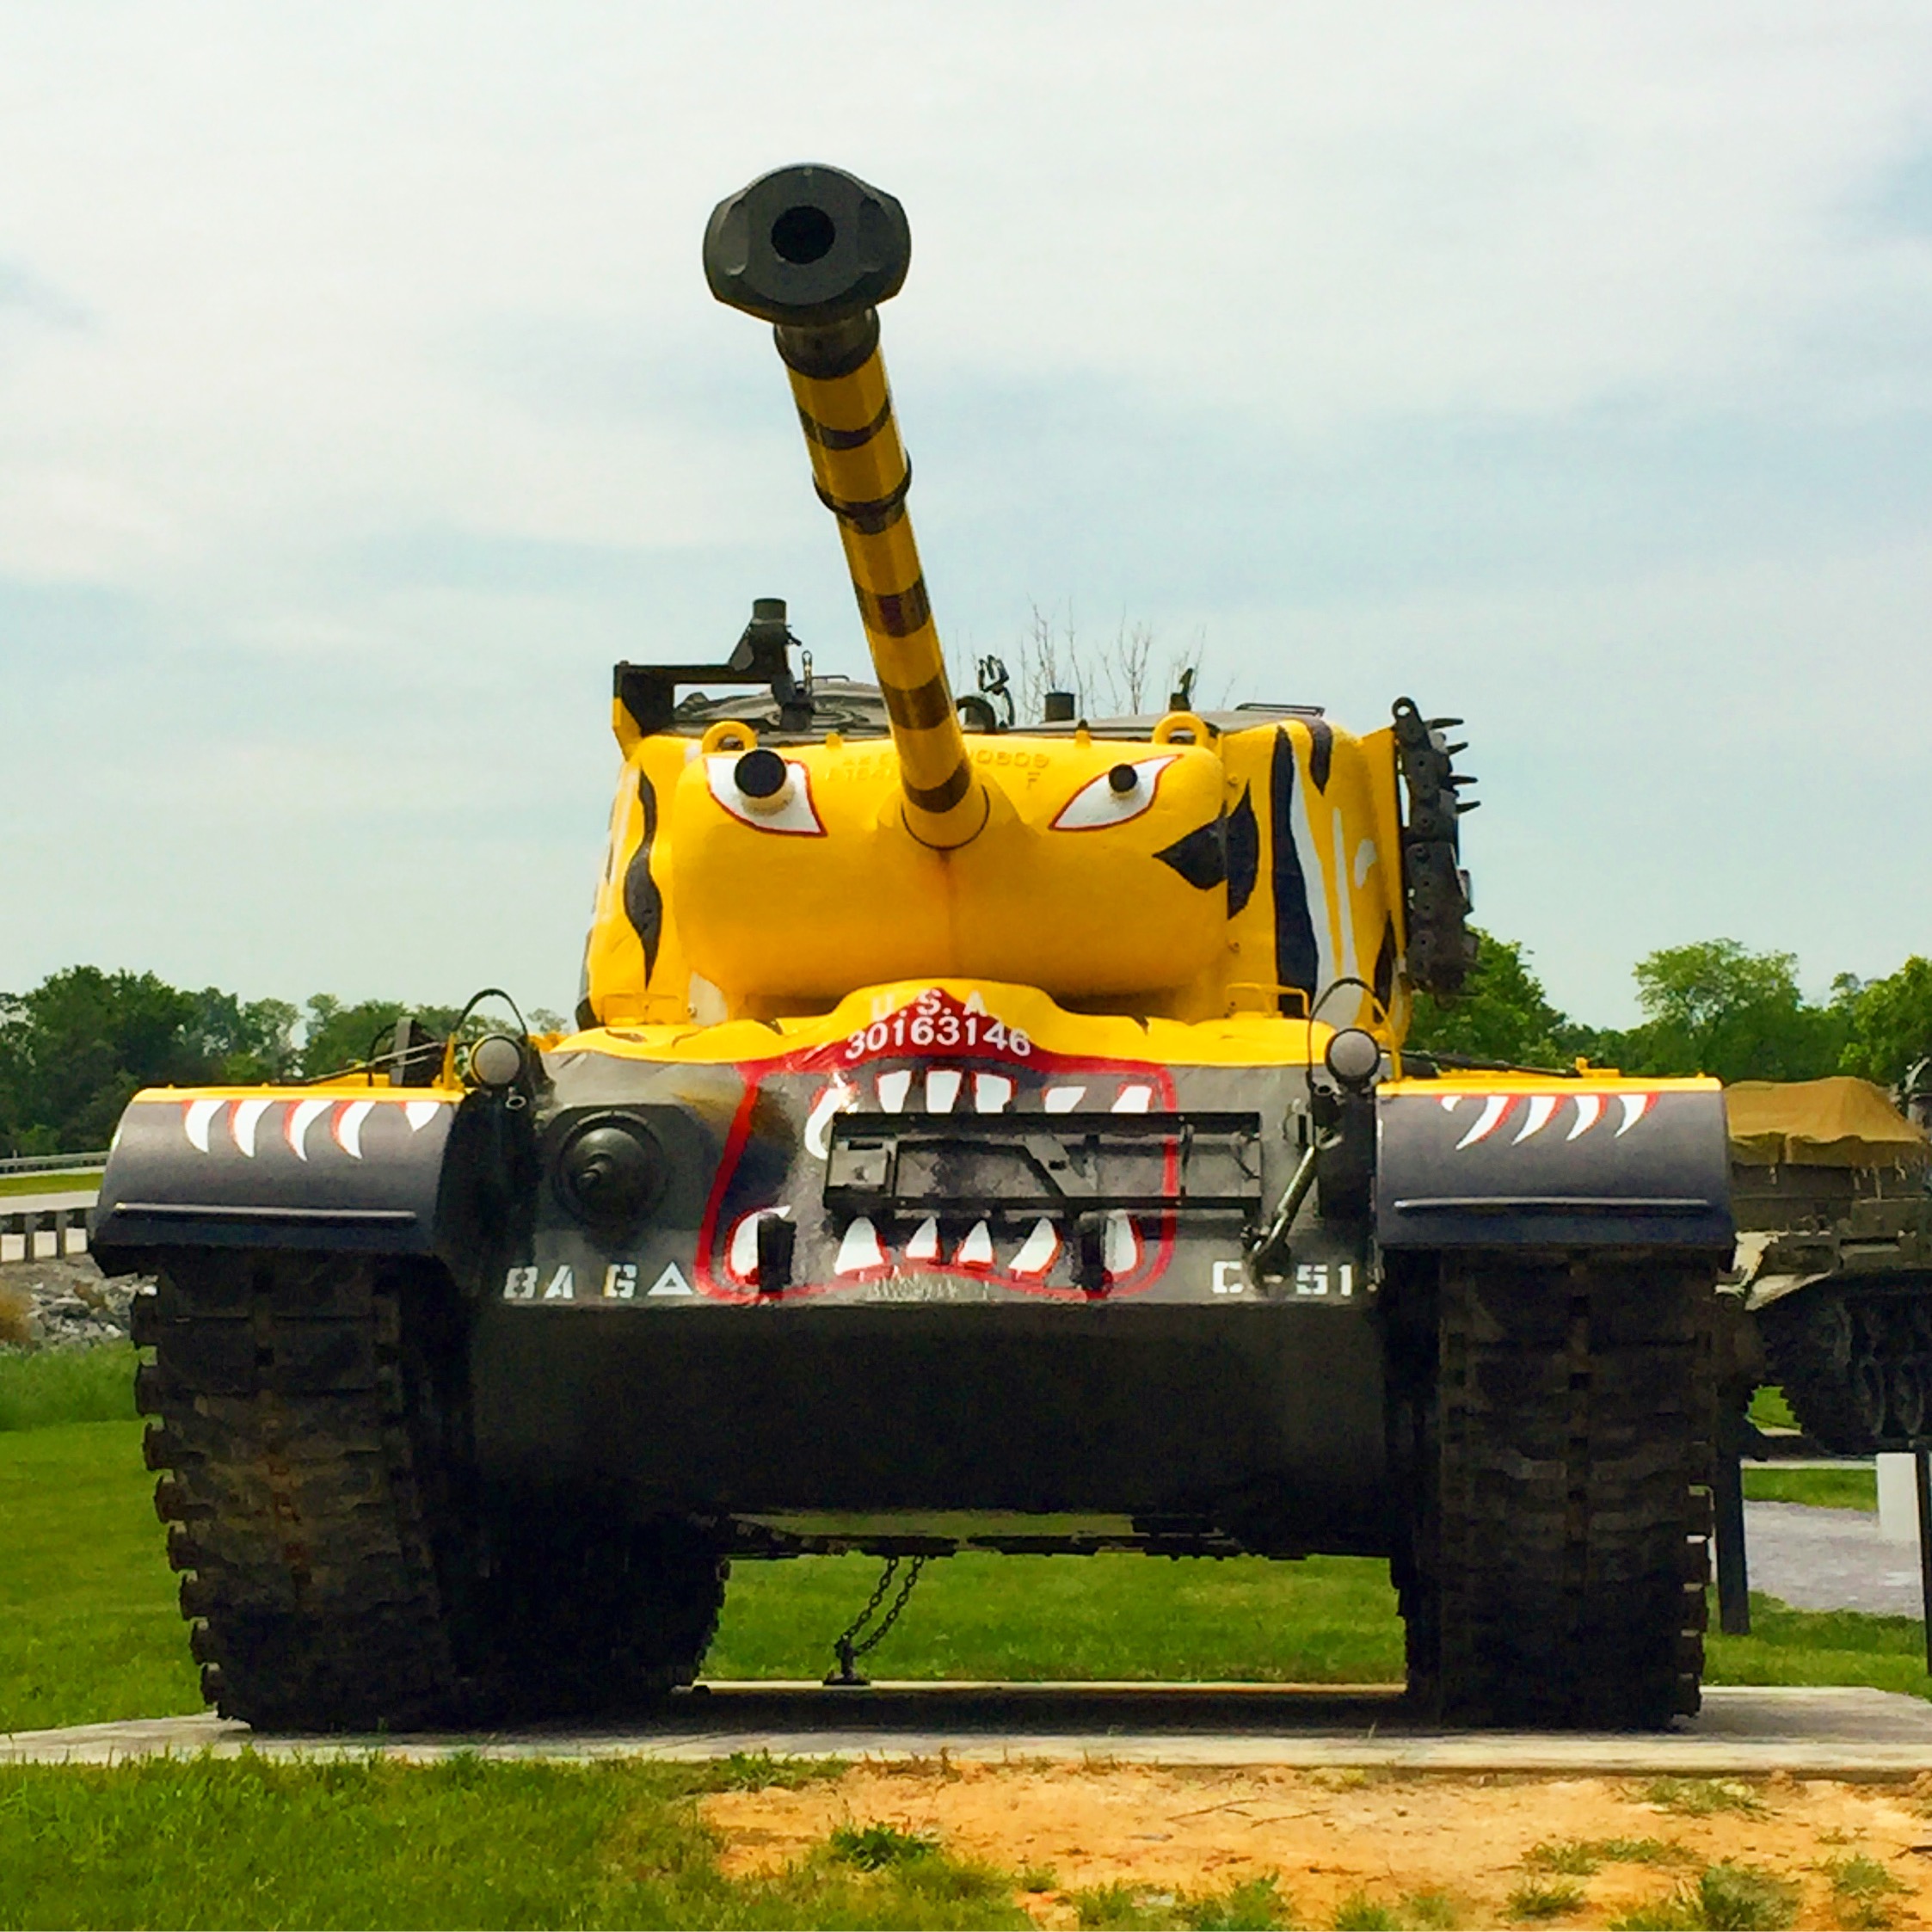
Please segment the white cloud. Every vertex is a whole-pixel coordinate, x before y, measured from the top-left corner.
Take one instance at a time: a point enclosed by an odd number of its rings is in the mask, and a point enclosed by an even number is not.
[[[0,946],[0,985],[95,950],[132,961],[175,927],[199,975],[305,988],[309,942],[225,919],[210,877],[279,877],[310,835],[345,879],[440,872],[457,903],[495,883],[495,853],[523,852],[531,915],[489,937],[554,1005],[598,851],[605,664],[723,635],[753,591],[791,586],[831,663],[849,611],[762,332],[710,302],[696,257],[711,203],[768,165],[811,157],[849,164],[907,201],[917,246],[888,341],[915,452],[944,618],[984,647],[1036,597],[1143,608],[1271,680],[1289,671],[1372,723],[1427,640],[1431,700],[1484,714],[1486,909],[1535,941],[1561,996],[1601,1010],[1643,946],[1757,916],[1766,944],[1829,923],[1821,969],[1923,947],[1869,826],[1918,825],[1923,790],[1891,749],[1929,693],[1916,647],[1924,558],[1896,529],[1932,491],[1909,455],[1882,477],[1832,472],[1833,439],[1902,428],[1932,402],[1932,225],[1890,212],[1890,184],[1932,145],[1932,18],[1916,4],[1478,5],[784,4],[259,9],[229,3],[14,9],[0,20],[0,575],[26,596],[110,600],[114,661],[88,670],[82,616],[0,638],[0,706],[18,716],[54,692],[113,723],[113,784],[168,798],[169,734],[216,776],[142,827],[145,852],[189,839],[182,875],[104,844],[122,889],[90,898],[76,871],[0,853],[0,885],[30,863],[41,919]],[[430,714],[458,736],[493,815],[479,849],[420,823],[440,765],[353,760],[354,809],[311,764],[366,717],[378,745]],[[1666,476],[1608,452],[1587,426],[1621,419],[1737,428],[1736,446]],[[1753,745],[1815,740],[1820,718],[1879,755],[1813,796],[1802,754],[1781,790],[1748,775]],[[72,843],[102,795],[85,761],[35,750],[30,814]],[[337,973],[388,956],[396,921],[379,889],[340,895]],[[448,927],[409,941],[421,974],[467,972],[476,945]],[[1634,668],[1669,698],[1671,730],[1730,761],[1707,777],[1637,698]],[[1725,823],[1743,785],[1758,843],[1673,835],[1686,814]],[[1541,440],[1541,466],[1518,473],[1455,425]],[[302,797],[244,834],[206,800]],[[1541,491],[1571,505],[1549,550],[1523,500]],[[1426,445],[1449,471],[1425,502],[1402,465]],[[1295,541],[1304,525],[1326,535],[1318,596]],[[1629,823],[1646,826],[1641,877],[1614,856]],[[1806,891],[1763,852],[1805,852]],[[1877,637],[1886,671],[1843,670]],[[1601,720],[1580,759],[1570,720]]]

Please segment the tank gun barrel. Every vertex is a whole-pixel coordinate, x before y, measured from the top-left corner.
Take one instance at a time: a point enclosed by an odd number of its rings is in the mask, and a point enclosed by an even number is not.
[[[771,323],[800,415],[819,496],[837,519],[851,577],[898,754],[907,824],[925,844],[944,849],[968,843],[985,824],[989,801],[972,772],[930,608],[906,501],[911,480],[880,352],[877,305],[898,292],[910,261],[909,228],[897,200],[833,167],[800,164],[768,174],[717,206],[707,227],[703,254],[708,283],[718,300]]]

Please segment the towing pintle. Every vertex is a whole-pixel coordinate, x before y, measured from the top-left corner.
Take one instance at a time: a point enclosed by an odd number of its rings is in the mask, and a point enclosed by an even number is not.
[[[918,840],[939,850],[960,846],[975,837],[987,821],[989,799],[969,765],[905,503],[911,480],[878,348],[877,305],[899,291],[910,261],[910,231],[899,202],[840,169],[802,164],[769,173],[717,206],[707,227],[703,256],[709,285],[719,301],[772,323],[800,415],[820,498],[837,517],[853,588],[898,751],[906,824]]]

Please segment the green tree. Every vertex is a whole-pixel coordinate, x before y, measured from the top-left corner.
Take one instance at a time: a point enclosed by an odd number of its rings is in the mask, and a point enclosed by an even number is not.
[[[1617,1051],[1625,1071],[1659,1074],[1708,1074],[1727,1082],[1748,1079],[1801,1081],[1837,1071],[1848,1024],[1840,1007],[1809,1005],[1798,984],[1796,956],[1780,952],[1753,953],[1732,939],[1717,939],[1658,950],[1634,969],[1644,1022],[1618,1040]]]
[[[303,1077],[312,1079],[363,1061],[385,1048],[397,1020],[409,1010],[403,1002],[370,999],[347,1006],[332,994],[318,994],[310,997],[304,1017],[304,1037],[298,1068]]]
[[[1479,932],[1479,957],[1460,994],[1448,1000],[1424,994],[1418,995],[1406,1046],[1412,1049],[1517,1065],[1559,1067],[1594,1046],[1596,1036],[1574,1024],[1550,1003],[1522,944]]]
[[[347,1006],[333,995],[319,994],[311,996],[304,1017],[304,1040],[295,1065],[302,1077],[312,1079],[362,1063],[388,1050],[397,1022],[411,1013],[433,1032],[446,1037],[456,1026],[460,1009],[446,1006],[421,1006],[397,1000],[371,999]],[[466,1037],[483,1030],[486,1022],[477,1019],[465,1027]]]
[[[283,1001],[243,1002],[213,988],[191,993],[170,987],[151,973],[113,972],[83,965],[55,973],[28,994],[0,995],[0,1141],[9,1153],[81,1151],[105,1146],[127,1100],[143,1086],[249,1080],[276,1077],[292,1065],[294,1010]]]
[[[1898,1084],[1915,1064],[1932,1055],[1932,961],[1914,954],[1895,972],[1882,979],[1861,982],[1848,974],[1835,982],[1834,1007],[1847,1032],[1839,1069],[1889,1086]]]

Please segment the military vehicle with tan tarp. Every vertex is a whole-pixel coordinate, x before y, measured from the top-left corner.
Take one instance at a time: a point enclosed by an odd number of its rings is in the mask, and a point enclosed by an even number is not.
[[[889,1560],[962,1551],[1387,1556],[1400,1591],[1418,1706],[1450,1721],[1656,1726],[1696,1705],[1706,1576],[1714,1280],[1732,1252],[1720,1094],[1711,1080],[1453,1073],[1400,1058],[1413,991],[1454,992],[1473,957],[1452,724],[1399,698],[1387,724],[1357,735],[1304,702],[1119,718],[1004,721],[982,697],[956,704],[908,516],[910,473],[879,351],[878,309],[906,277],[910,234],[898,203],[839,169],[801,166],[765,176],[717,208],[703,249],[713,293],[772,325],[821,500],[837,522],[877,684],[811,679],[772,599],[729,653],[616,668],[612,721],[621,766],[574,1033],[424,1043],[306,1087],[147,1091],[128,1108],[102,1183],[95,1241],[112,1264],[159,1271],[138,1326],[149,1455],[209,1697],[254,1723],[397,1726],[631,1704],[692,1679],[733,1561],[861,1550]]]
[[[1932,1141],[1872,1082],[1842,1075],[1804,1083],[1740,1082],[1726,1088],[1738,1242],[1738,1278],[1761,1338],[1767,1364],[1805,1430],[1834,1453],[1857,1455],[1907,1448],[1927,1434],[1932,1379]]]

